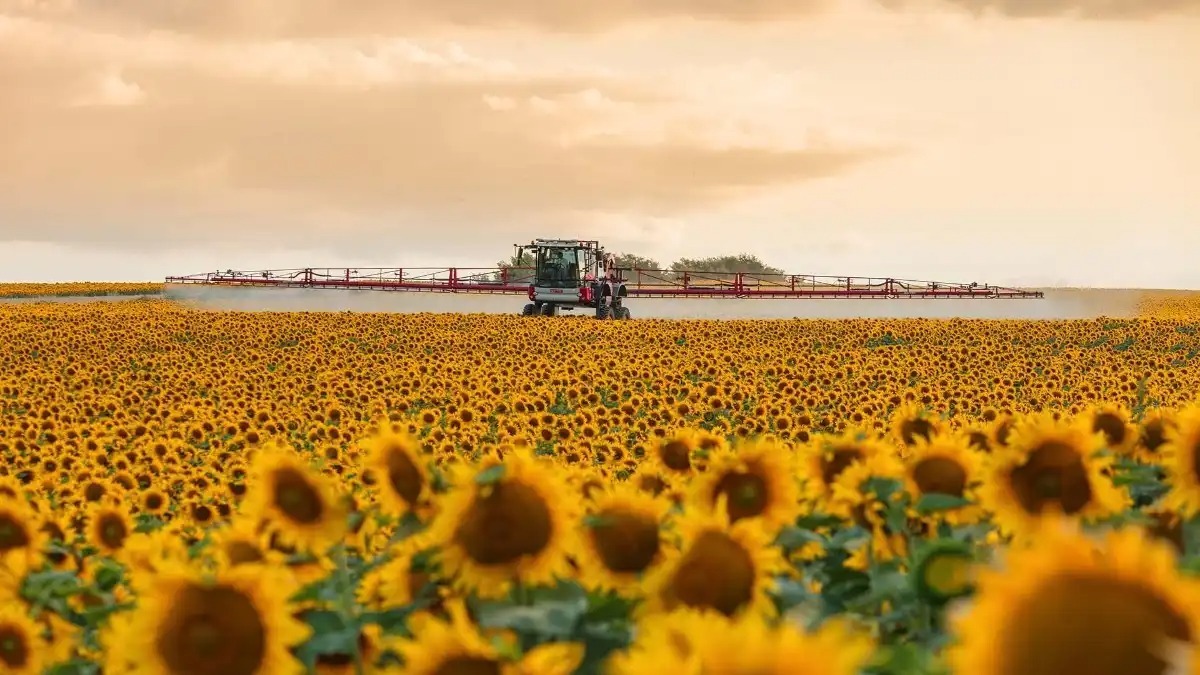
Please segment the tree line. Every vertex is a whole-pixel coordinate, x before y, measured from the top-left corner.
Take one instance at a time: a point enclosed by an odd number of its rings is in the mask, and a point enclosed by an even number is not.
[[[754,274],[786,274],[784,270],[767,264],[755,255],[746,253],[698,258],[681,258],[666,266],[652,258],[630,253],[617,254],[617,266],[622,269],[665,270],[675,273],[686,271],[719,274],[747,273]],[[522,261],[518,261],[515,254],[508,259],[497,263],[497,268],[533,267],[532,257],[527,255]]]

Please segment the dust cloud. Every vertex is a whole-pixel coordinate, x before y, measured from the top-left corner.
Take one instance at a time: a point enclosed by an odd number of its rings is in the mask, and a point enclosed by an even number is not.
[[[633,298],[627,302],[635,318],[673,319],[900,318],[945,318],[1058,320],[1102,317],[1131,318],[1146,291],[1095,289],[1045,289],[1046,296],[1041,299],[909,300],[847,300],[687,299]],[[165,296],[181,304],[195,309],[231,311],[518,314],[526,301],[522,296],[353,290],[244,288],[167,285]],[[564,315],[588,316],[587,311],[575,310]]]
[[[1196,293],[1192,291],[1122,289],[1040,289],[1046,294],[1043,299],[899,300],[809,299],[805,300],[632,298],[628,302],[634,318],[659,319],[774,319],[931,318],[1058,320],[1136,317],[1139,301],[1152,294],[1156,297]],[[245,288],[168,284],[161,296],[107,296],[0,298],[0,305],[8,304],[142,301],[149,298],[166,298],[188,308],[207,311],[298,312],[518,314],[527,300],[520,295],[317,289]],[[562,316],[590,317],[592,312],[577,309]]]

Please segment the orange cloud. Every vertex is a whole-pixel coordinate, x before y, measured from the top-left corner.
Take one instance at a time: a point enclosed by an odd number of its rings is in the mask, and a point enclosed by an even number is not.
[[[1072,16],[1087,19],[1105,19],[1116,20],[1145,19],[1167,14],[1195,12],[1200,10],[1200,0],[943,0],[978,14],[993,12],[1012,17],[1057,17]],[[886,0],[887,4],[903,6],[905,0]]]
[[[53,19],[116,29],[160,30],[219,38],[303,38],[322,36],[412,34],[443,29],[526,30],[567,33],[602,33],[630,25],[664,21],[707,22],[726,24],[761,25],[784,21],[809,19],[840,7],[839,0],[607,0],[599,3],[562,0],[357,0],[350,4],[333,0],[45,0],[0,0],[0,12],[15,16]],[[961,7],[977,14],[993,12],[1012,17],[1074,16],[1101,19],[1142,19],[1168,13],[1195,11],[1200,5],[1200,0],[873,0],[890,9]]]
[[[563,0],[357,0],[350,4],[333,0],[160,0],[148,3],[141,0],[0,0],[0,11],[34,17],[66,17],[88,22],[218,36],[297,37],[377,33],[394,34],[448,26],[496,29],[522,28],[569,32],[599,32],[633,23],[670,19],[755,23],[807,16],[828,4],[827,0],[607,0],[603,2],[581,2]]]
[[[0,231],[0,235],[54,241],[181,241],[213,233],[228,237],[329,236],[331,223],[398,242],[409,238],[405,224],[437,222],[440,235],[492,227],[521,228],[591,213],[633,213],[667,218],[709,209],[767,188],[836,175],[895,152],[887,148],[830,143],[798,147],[719,142],[700,115],[681,113],[669,93],[653,93],[627,80],[548,66],[539,69],[477,58],[452,45],[435,48],[404,41],[268,41],[220,44],[180,36],[101,32],[31,20],[0,20],[0,76],[6,87],[0,111],[0,223],[23,224],[24,233]]]

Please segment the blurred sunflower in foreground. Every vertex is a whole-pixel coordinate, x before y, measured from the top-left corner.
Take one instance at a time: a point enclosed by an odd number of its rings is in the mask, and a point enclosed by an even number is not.
[[[1095,540],[1064,521],[1058,521],[1043,530],[1038,545],[1006,555],[1002,567],[981,571],[977,576],[978,594],[954,617],[951,632],[957,639],[947,658],[956,675],[1047,675],[1074,672],[1096,675],[1147,675],[1165,673],[1200,673],[1196,650],[1200,637],[1200,584],[1178,572],[1175,552],[1167,543],[1157,541],[1138,528],[1110,532]]]

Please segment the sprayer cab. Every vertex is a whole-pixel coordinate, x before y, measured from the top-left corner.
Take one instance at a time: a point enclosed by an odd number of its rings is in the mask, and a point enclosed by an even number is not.
[[[515,245],[517,265],[523,267],[531,262],[534,273],[528,292],[529,301],[522,310],[522,315],[555,316],[561,310],[571,311],[578,307],[592,309],[598,319],[629,319],[630,313],[623,303],[628,293],[613,255],[606,253],[597,241],[587,240],[535,239],[528,245]]]

